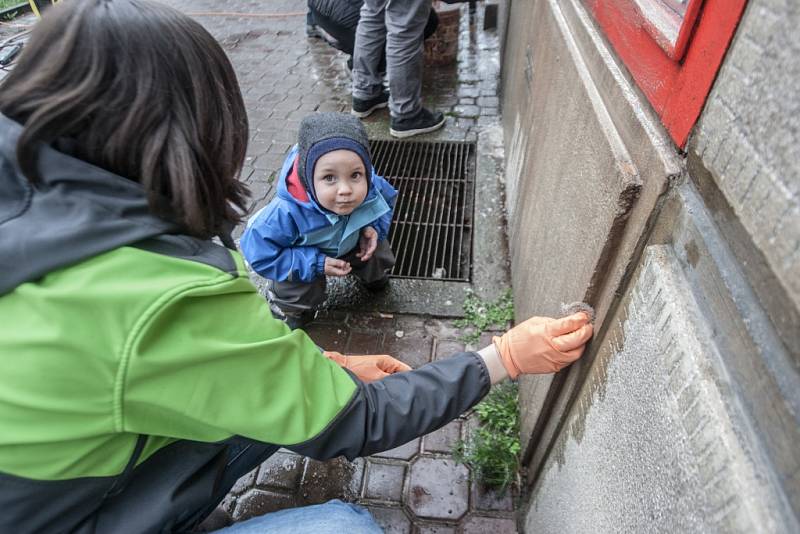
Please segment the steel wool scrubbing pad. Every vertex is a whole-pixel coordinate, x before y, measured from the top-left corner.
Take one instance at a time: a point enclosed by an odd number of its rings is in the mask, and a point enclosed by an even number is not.
[[[584,302],[576,301],[577,302],[567,303],[568,304],[562,303],[561,306],[561,312],[564,317],[568,316],[581,311],[585,312],[589,317],[590,323],[594,324],[595,314],[594,308],[588,304]]]

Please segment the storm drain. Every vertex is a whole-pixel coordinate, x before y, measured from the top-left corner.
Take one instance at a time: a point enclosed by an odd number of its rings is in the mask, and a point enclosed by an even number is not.
[[[432,279],[450,281],[470,281],[471,274],[475,163],[475,143],[461,142],[425,142],[382,140],[372,140],[371,147],[373,163],[378,173],[383,176],[399,191],[389,235],[389,239],[396,257],[396,264],[392,273],[393,278]]]

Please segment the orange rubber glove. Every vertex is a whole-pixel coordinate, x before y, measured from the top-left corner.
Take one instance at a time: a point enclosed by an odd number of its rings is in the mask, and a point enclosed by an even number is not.
[[[372,382],[398,372],[409,371],[413,369],[410,366],[388,355],[347,356],[335,351],[323,351],[323,355],[332,360],[341,366],[352,371],[362,382]]]
[[[593,329],[586,312],[579,312],[560,319],[541,317],[533,317],[517,325],[502,336],[493,338],[493,342],[511,379],[517,379],[520,374],[544,374],[556,372],[579,358],[582,354],[586,343],[592,335]]]

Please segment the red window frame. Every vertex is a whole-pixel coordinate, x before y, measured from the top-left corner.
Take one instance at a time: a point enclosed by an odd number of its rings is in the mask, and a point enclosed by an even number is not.
[[[688,136],[701,111],[745,7],[747,0],[691,0],[687,3],[676,39],[670,39],[642,13],[641,2],[657,3],[664,0],[584,0],[597,22],[660,118],[676,145],[681,148],[685,147]]]

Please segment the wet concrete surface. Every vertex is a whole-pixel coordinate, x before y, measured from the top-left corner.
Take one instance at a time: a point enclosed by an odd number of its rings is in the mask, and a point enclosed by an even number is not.
[[[412,140],[464,140],[477,142],[472,279],[470,283],[395,279],[384,294],[370,295],[352,278],[328,280],[329,298],[319,318],[306,331],[323,348],[354,354],[387,352],[415,367],[472,347],[465,346],[451,318],[461,316],[464,297],[471,291],[486,299],[496,299],[509,285],[503,191],[504,154],[498,95],[499,45],[496,33],[481,31],[483,9],[480,3],[476,15],[462,7],[458,60],[454,65],[426,68],[423,86],[424,104],[448,115],[444,129]],[[449,449],[470,428],[466,416],[431,434],[396,449],[350,463],[342,458],[322,463],[282,450],[240,481],[222,503],[217,525],[293,506],[312,504],[338,498],[366,505],[387,532],[412,533],[477,532],[514,533],[512,497],[488,492],[470,480],[466,468],[453,462]],[[316,111],[350,111],[350,79],[345,56],[320,39],[305,36],[305,1],[297,0],[250,1],[246,0],[165,0],[167,4],[188,13],[219,39],[233,64],[242,89],[250,122],[250,141],[242,178],[252,190],[252,213],[267,204],[275,193],[275,177],[288,150],[294,143],[301,118]],[[364,120],[371,138],[388,138],[389,111],[381,110]],[[0,26],[0,41],[28,28],[36,20],[30,15]],[[253,274],[253,280],[263,293],[263,279]],[[483,335],[479,345],[489,344],[489,335]]]

